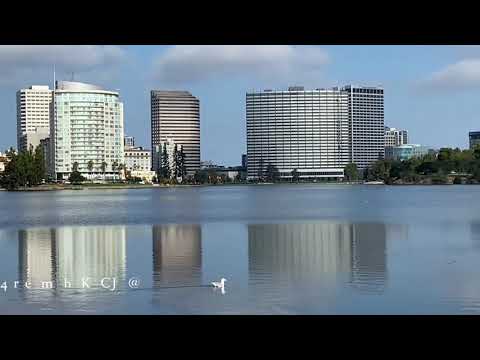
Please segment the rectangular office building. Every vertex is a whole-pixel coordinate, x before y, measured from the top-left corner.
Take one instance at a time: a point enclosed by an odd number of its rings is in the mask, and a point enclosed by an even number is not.
[[[49,136],[50,128],[50,107],[52,100],[52,90],[47,86],[30,86],[29,88],[19,90],[16,95],[17,109],[17,147],[18,151],[26,151],[31,147],[35,148],[39,145],[41,140]]]
[[[286,91],[278,91],[266,90],[262,92],[252,92],[246,94],[247,140],[247,176],[249,180],[256,180],[264,176],[268,166],[273,165],[278,169],[281,178],[291,178],[293,170],[297,170],[300,178],[336,178],[343,177],[343,170],[350,160],[349,121],[349,102],[348,93],[337,89],[326,89],[306,90],[302,87],[291,87]]]
[[[349,113],[351,144],[351,161],[356,164],[359,169],[362,170],[368,167],[376,161],[385,157],[385,136],[384,113],[384,90],[379,87],[362,87],[349,85],[341,89],[348,94],[349,102]]]

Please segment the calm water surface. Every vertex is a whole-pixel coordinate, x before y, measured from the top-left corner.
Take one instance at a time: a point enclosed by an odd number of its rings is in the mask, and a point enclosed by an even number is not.
[[[477,314],[480,309],[480,186],[402,186],[267,185],[263,186],[204,187],[168,189],[98,190],[22,193],[0,192],[0,313],[5,314]],[[228,279],[225,294],[206,285],[222,277]]]

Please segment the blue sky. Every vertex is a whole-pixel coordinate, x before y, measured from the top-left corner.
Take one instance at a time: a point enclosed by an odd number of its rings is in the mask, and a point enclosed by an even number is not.
[[[149,94],[151,89],[179,89],[191,91],[201,101],[201,160],[212,160],[219,164],[232,165],[240,164],[242,153],[246,150],[245,127],[245,91],[269,88],[282,89],[292,85],[302,85],[308,88],[340,86],[350,83],[361,85],[382,85],[385,89],[385,121],[388,126],[408,129],[411,141],[436,148],[443,146],[466,148],[468,143],[468,131],[480,129],[478,102],[480,94],[480,46],[299,46],[281,45],[269,46],[251,45],[135,46],[73,46],[0,46],[0,100],[2,128],[0,135],[0,149],[3,150],[16,143],[16,113],[15,92],[23,87],[53,83],[53,63],[57,64],[57,79],[69,80],[74,72],[74,80],[98,84],[110,89],[119,89],[125,105],[125,125],[127,134],[135,136],[137,144],[150,148],[150,104]]]

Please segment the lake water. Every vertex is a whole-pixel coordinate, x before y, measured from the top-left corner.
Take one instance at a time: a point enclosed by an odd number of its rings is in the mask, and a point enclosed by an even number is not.
[[[427,186],[262,185],[123,190],[92,190],[24,193],[0,191],[0,310],[1,314],[475,314],[480,312],[480,186]],[[222,277],[227,279],[224,293],[206,285]]]

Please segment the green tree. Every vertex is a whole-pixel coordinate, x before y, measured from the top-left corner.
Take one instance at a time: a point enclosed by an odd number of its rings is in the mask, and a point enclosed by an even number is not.
[[[6,165],[4,172],[0,176],[0,183],[2,187],[8,190],[14,190],[18,189],[21,183],[20,175],[18,169],[18,156],[12,148],[6,155],[9,160]]]
[[[259,182],[263,182],[264,180],[264,160],[260,158],[258,171],[257,173],[257,177]]]
[[[183,145],[181,145],[180,150],[179,156],[180,156],[179,166],[180,168],[180,176],[182,177],[182,181],[183,183],[183,179],[187,177],[187,173],[185,161],[186,161],[186,156],[184,150]]]
[[[173,163],[174,169],[172,169],[172,174],[175,179],[181,175],[179,175],[180,171],[180,155],[178,149],[177,144],[174,145],[173,159]]]
[[[117,172],[119,165],[117,160],[115,160],[112,164],[112,171],[113,171],[115,175],[114,179],[116,180],[116,176],[119,174]]]
[[[164,143],[163,146],[162,157],[161,176],[162,178],[166,179],[170,179],[172,176],[170,167],[170,163],[166,145],[166,143]]]
[[[473,156],[476,160],[480,160],[480,144],[477,144],[474,149],[473,152]]]
[[[14,190],[20,187],[25,187],[23,188],[39,185],[45,178],[45,167],[42,149],[38,146],[34,152],[33,147],[30,147],[27,151],[23,151],[17,154],[11,150],[6,154],[10,161],[7,164],[0,180],[1,186],[9,190]]]
[[[217,173],[214,169],[208,169],[207,171],[208,179],[208,183],[213,184],[217,184],[219,181],[219,177]]]
[[[123,178],[121,174],[122,174],[123,171],[124,173],[125,168],[125,164],[120,164],[119,163],[118,168],[119,175],[121,179]]]
[[[105,182],[105,178],[106,168],[108,164],[104,161],[101,164],[101,170],[103,174],[103,179]]]
[[[41,146],[37,146],[33,155],[33,174],[32,185],[39,185],[45,180],[46,176],[46,172],[45,161],[43,153],[43,150]]]
[[[204,184],[208,182],[208,175],[207,171],[203,170],[198,170],[200,171],[195,172],[193,179],[195,183],[200,184]]]
[[[462,180],[461,177],[455,177],[453,181],[453,184],[462,184]]]
[[[358,180],[358,172],[357,165],[354,163],[350,163],[345,166],[344,171],[345,177],[347,181],[354,181]]]
[[[277,167],[274,165],[269,163],[267,166],[266,173],[266,177],[268,182],[277,182],[280,178],[280,174]]]
[[[74,162],[72,166],[72,172],[77,172],[79,168],[79,166],[78,162]]]
[[[89,160],[87,164],[87,167],[89,171],[90,179],[92,178],[92,173],[94,166],[94,162],[91,160]]]
[[[292,178],[292,182],[299,182],[300,176],[300,175],[297,169],[296,168],[292,170],[291,174]]]
[[[87,179],[84,178],[79,171],[75,169],[76,170],[73,170],[69,177],[69,181],[73,184],[80,184]]]

